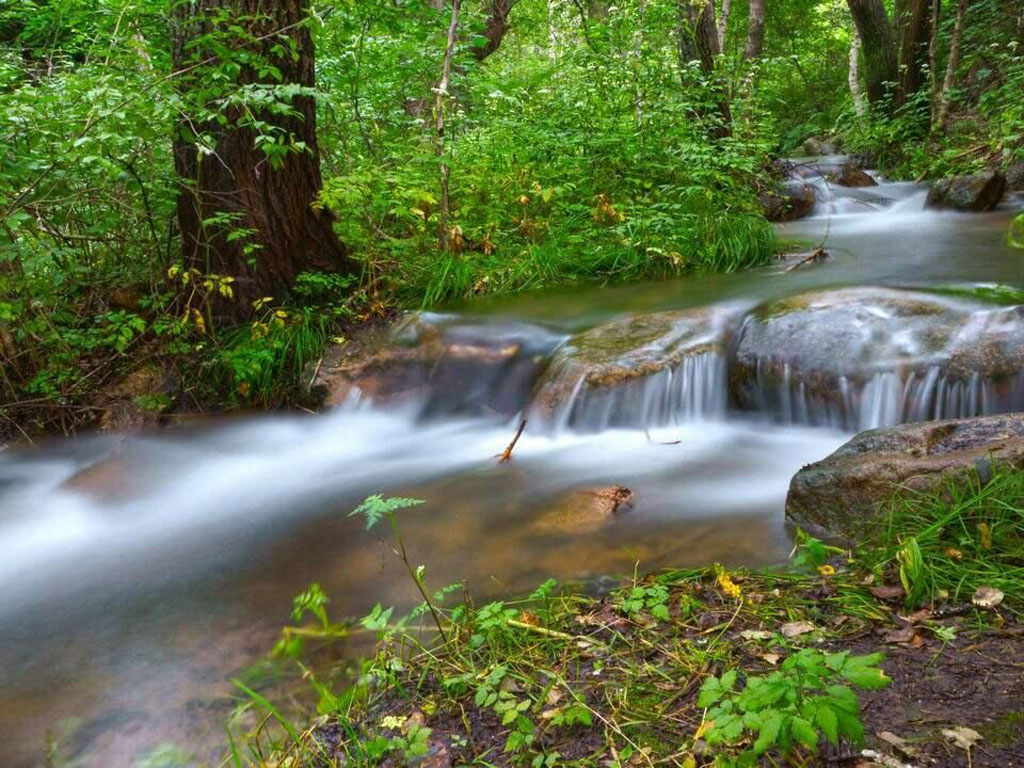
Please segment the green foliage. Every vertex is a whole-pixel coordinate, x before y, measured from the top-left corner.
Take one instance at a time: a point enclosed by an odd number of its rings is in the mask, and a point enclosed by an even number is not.
[[[668,588],[664,584],[658,583],[647,585],[636,585],[627,593],[623,594],[620,604],[621,610],[632,619],[642,612],[647,612],[652,616],[663,621],[668,621],[670,617],[668,604],[669,600]]]
[[[727,748],[729,753],[718,756],[721,765],[754,766],[761,755],[775,751],[786,757],[798,747],[815,752],[822,738],[836,746],[841,738],[859,744],[863,742],[864,732],[857,696],[850,686],[872,690],[886,687],[891,682],[877,665],[883,660],[880,654],[852,656],[847,652],[828,654],[818,650],[804,649],[786,659],[778,670],[762,677],[750,675],[741,691],[736,688],[739,678],[737,670],[729,670],[720,677],[709,677],[702,686],[697,705],[708,710],[701,731],[708,745]]]
[[[360,516],[365,518],[367,530],[371,529],[379,522],[386,517],[393,522],[393,516],[396,511],[418,505],[424,502],[418,499],[397,497],[384,498],[378,494],[374,494],[366,499],[356,508],[349,513],[349,517]]]

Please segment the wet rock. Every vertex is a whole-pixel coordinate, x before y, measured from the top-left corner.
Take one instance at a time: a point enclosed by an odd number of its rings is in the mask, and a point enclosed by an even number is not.
[[[309,379],[309,391],[316,405],[338,406],[356,399],[382,403],[395,403],[418,400],[425,411],[434,414],[471,412],[512,415],[522,407],[539,372],[540,362],[564,337],[530,325],[453,324],[444,316],[416,314],[394,328],[381,328],[373,335],[329,348]]]
[[[118,457],[110,457],[84,467],[61,484],[61,488],[87,496],[97,501],[114,502],[130,497],[139,490],[142,483],[133,477],[126,464]]]
[[[530,532],[547,535],[569,535],[593,532],[607,525],[617,516],[632,508],[633,492],[622,486],[614,485],[607,487],[576,490],[557,500],[530,525]]]
[[[957,301],[924,293],[878,288],[853,288],[802,294],[764,305],[748,318],[740,332],[729,371],[730,393],[741,408],[781,414],[785,420],[867,428],[906,421],[976,415],[1016,409],[1024,404],[1020,372],[1024,366],[1024,318],[1019,307],[1002,308]]]
[[[952,209],[965,211],[982,212],[994,209],[1003,198],[1007,185],[1007,178],[997,170],[973,175],[953,177],[936,183],[929,192],[926,203],[927,207]]]
[[[1012,191],[1024,193],[1024,162],[1013,164],[1008,168],[1006,172],[1007,188]]]
[[[646,386],[657,374],[664,377],[653,385],[664,384],[666,388],[658,402],[671,408],[672,386],[671,373],[688,361],[699,367],[698,359],[710,355],[719,356],[723,351],[727,314],[718,308],[699,308],[627,317],[589,330],[573,337],[556,352],[532,399],[531,411],[542,419],[551,419],[555,413],[577,404],[584,411],[586,403],[572,401],[588,397],[592,400],[623,392],[629,385]],[[618,423],[641,422],[645,415],[631,411],[644,408],[642,392],[628,392],[622,403],[602,402],[600,410]],[[679,386],[686,386],[680,374],[674,383]],[[696,391],[678,395],[697,396]],[[647,403],[650,408],[656,407],[657,403]],[[570,419],[573,413],[563,414]]]
[[[760,193],[759,198],[766,219],[772,222],[785,222],[799,219],[809,214],[814,207],[816,198],[813,185],[800,182],[789,182],[773,190]]]
[[[810,137],[803,142],[802,147],[803,153],[808,156],[822,156],[833,155],[837,153],[837,148],[834,143],[814,137]]]
[[[1008,414],[960,420],[908,424],[863,432],[823,460],[803,468],[792,479],[786,504],[786,517],[807,530],[859,541],[877,534],[886,502],[900,488],[916,491],[932,491],[951,481],[963,481],[977,473],[983,481],[990,477],[994,466],[1024,469],[1024,414]]]
[[[180,390],[176,375],[170,368],[159,363],[147,363],[129,374],[100,399],[104,409],[100,419],[100,429],[104,431],[117,431],[152,427],[158,424],[162,415],[172,407]]]
[[[860,167],[850,162],[845,162],[837,171],[832,174],[831,180],[836,184],[846,187],[852,187],[856,188],[878,186],[877,181],[873,178]]]

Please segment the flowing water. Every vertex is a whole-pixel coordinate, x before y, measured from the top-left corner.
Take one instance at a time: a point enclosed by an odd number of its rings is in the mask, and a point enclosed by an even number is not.
[[[229,677],[243,673],[251,682],[289,612],[291,597],[318,580],[331,595],[333,616],[361,615],[375,603],[407,605],[415,601],[384,536],[366,532],[346,513],[369,493],[413,495],[428,503],[402,513],[411,559],[427,565],[428,580],[437,586],[464,579],[477,596],[528,590],[549,576],[600,584],[601,576],[666,565],[763,564],[781,561],[789,548],[782,512],[789,479],[800,466],[825,456],[861,427],[1022,407],[1017,376],[991,378],[969,368],[976,349],[1012,345],[1021,318],[1017,311],[950,295],[926,312],[909,311],[882,291],[837,312],[854,334],[842,338],[849,358],[841,361],[827,326],[781,327],[787,344],[800,349],[792,368],[755,349],[741,387],[733,386],[746,339],[756,337],[760,305],[813,290],[854,286],[922,289],[984,283],[1024,287],[1020,256],[1004,244],[1015,201],[990,214],[968,215],[924,210],[925,188],[902,182],[855,190],[831,189],[811,172],[820,200],[813,216],[782,228],[783,237],[825,243],[833,258],[787,273],[781,264],[737,274],[606,288],[584,288],[475,302],[439,319],[449,341],[515,346],[516,354],[488,375],[439,374],[420,396],[381,408],[360,400],[319,416],[253,417],[161,434],[88,438],[0,455],[0,766],[42,766],[47,745],[75,766],[133,766],[161,745],[176,744],[202,765],[219,763],[222,726],[233,704]],[[713,306],[707,339],[676,323],[666,344],[712,344],[644,377],[610,388],[592,387],[561,362],[569,336],[644,314]],[[559,514],[572,490],[613,484],[633,489],[634,508],[600,528]],[[522,410],[531,420],[508,465],[493,459],[509,442]],[[542,410],[528,395],[546,383],[564,394],[556,405]],[[799,371],[820,358],[833,367],[824,386]]]

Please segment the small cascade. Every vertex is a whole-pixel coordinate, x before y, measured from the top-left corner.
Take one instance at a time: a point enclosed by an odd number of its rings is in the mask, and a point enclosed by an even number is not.
[[[758,374],[756,384],[757,411],[772,415],[785,425],[820,426],[859,431],[911,422],[975,417],[1024,410],[1024,370],[1009,380],[988,379],[976,371],[965,379],[943,373],[939,366],[932,366],[920,373],[910,372],[879,371],[863,381],[852,381],[846,376],[840,377],[836,389],[812,388],[805,379],[794,375],[789,365],[783,367],[782,381],[777,381],[774,376]]]
[[[576,431],[595,432],[611,428],[651,428],[701,420],[720,420],[724,418],[727,402],[726,374],[727,364],[723,354],[712,351],[686,357],[677,366],[664,368],[650,375],[631,379],[611,387],[588,387],[583,377],[578,380],[570,396],[549,412],[535,415],[555,432],[568,429]]]

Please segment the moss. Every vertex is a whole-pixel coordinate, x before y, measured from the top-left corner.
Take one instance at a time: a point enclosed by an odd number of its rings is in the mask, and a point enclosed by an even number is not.
[[[998,746],[1009,746],[1024,742],[1024,711],[1012,711],[998,717],[994,721],[979,728],[979,731],[982,735],[986,743]]]

